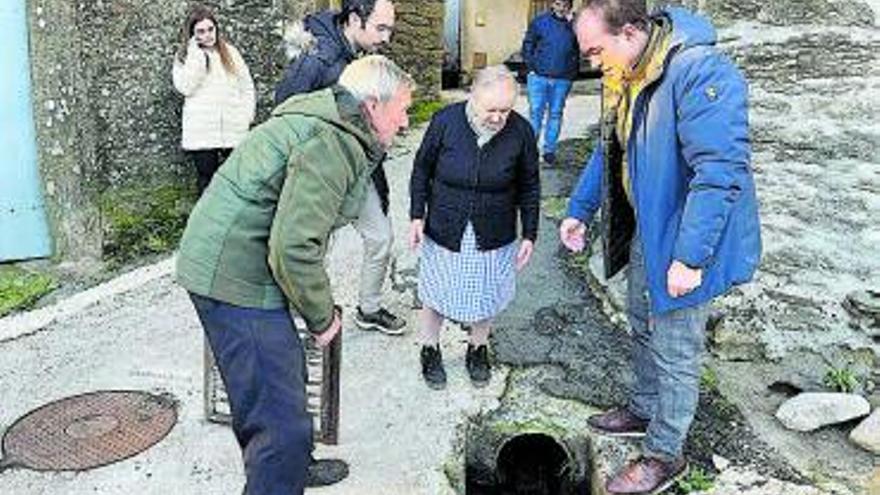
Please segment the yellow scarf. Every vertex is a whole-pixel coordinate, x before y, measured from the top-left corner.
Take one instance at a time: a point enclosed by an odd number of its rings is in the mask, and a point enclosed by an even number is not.
[[[622,178],[624,190],[630,203],[634,203],[631,190],[627,152],[627,145],[633,125],[633,105],[642,91],[662,75],[666,58],[671,44],[672,26],[666,18],[660,17],[652,23],[648,42],[645,49],[636,64],[631,70],[621,73],[616,72],[603,78],[603,112],[614,112],[616,116],[615,129],[623,152],[622,167]]]

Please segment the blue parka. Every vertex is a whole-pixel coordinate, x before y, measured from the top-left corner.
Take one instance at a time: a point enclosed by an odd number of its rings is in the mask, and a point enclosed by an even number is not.
[[[522,43],[521,53],[528,70],[544,77],[573,80],[577,76],[579,61],[579,52],[576,38],[570,22],[566,19],[560,18],[548,11],[539,15],[530,23]]]
[[[638,95],[634,105],[632,129],[626,147],[638,235],[642,242],[652,311],[657,314],[705,303],[736,285],[750,280],[759,264],[761,244],[756,192],[750,164],[747,88],[744,78],[732,63],[717,50],[715,29],[703,18],[681,8],[666,8],[656,15],[666,15],[672,26],[671,42],[662,76]],[[604,202],[607,208],[608,190],[616,188],[606,180],[613,165],[604,158],[606,144],[599,144],[589,159],[569,203],[568,215],[587,222]],[[667,271],[673,259],[703,270],[701,286],[683,296],[674,299],[667,293]],[[629,244],[605,238],[606,275],[612,276],[621,266],[609,267],[609,260],[620,256]],[[603,235],[607,237],[616,212],[603,212]]]

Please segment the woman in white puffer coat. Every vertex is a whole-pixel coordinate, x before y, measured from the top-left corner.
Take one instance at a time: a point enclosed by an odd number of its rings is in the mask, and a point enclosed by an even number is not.
[[[185,98],[182,114],[182,148],[192,157],[197,169],[199,195],[207,187],[214,173],[247,132],[255,114],[255,89],[249,70],[238,50],[221,35],[219,25],[210,9],[204,6],[195,6],[189,15],[181,33],[181,46],[173,63],[172,73],[174,86]]]

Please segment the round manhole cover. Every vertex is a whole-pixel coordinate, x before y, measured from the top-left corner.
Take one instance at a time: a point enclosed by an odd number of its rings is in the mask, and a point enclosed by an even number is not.
[[[28,413],[13,424],[4,435],[2,444],[4,456],[0,467],[24,467],[37,470],[78,471],[106,465],[131,457],[148,449],[166,436],[177,421],[176,402],[168,396],[135,391],[100,391],[66,398],[45,405]]]

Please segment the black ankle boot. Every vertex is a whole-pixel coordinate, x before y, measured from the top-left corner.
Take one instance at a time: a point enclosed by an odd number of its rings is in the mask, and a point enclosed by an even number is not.
[[[349,473],[349,469],[348,465],[345,461],[338,459],[312,459],[307,471],[306,484],[307,487],[316,487],[332,485],[341,481],[347,477]]]
[[[488,356],[488,345],[483,345],[475,347],[468,343],[466,358],[466,365],[469,376],[474,386],[479,387],[487,386],[491,378],[491,368]]]
[[[429,387],[436,390],[443,389],[446,384],[446,375],[442,360],[442,354],[438,346],[422,346],[420,358],[422,370],[422,376]]]

